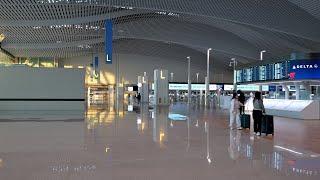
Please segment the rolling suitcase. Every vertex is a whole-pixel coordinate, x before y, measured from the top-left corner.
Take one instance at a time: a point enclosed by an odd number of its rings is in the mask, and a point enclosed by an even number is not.
[[[250,128],[250,115],[246,114],[242,114],[240,115],[241,127],[246,129],[247,128],[251,129]]]
[[[261,124],[261,132],[259,133],[265,133],[267,137],[268,134],[270,134],[274,135],[274,125],[273,116],[269,115],[263,115],[262,121]]]

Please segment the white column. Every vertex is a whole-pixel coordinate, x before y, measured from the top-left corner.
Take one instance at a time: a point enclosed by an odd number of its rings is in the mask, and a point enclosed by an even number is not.
[[[138,89],[138,93],[140,93],[141,95],[142,91],[142,76],[138,76],[138,82],[137,80]]]
[[[310,98],[311,93],[311,89],[310,82],[305,81],[302,83],[304,90],[305,88],[304,98],[302,99],[306,99],[309,100]]]
[[[203,100],[203,89],[201,89],[200,92],[200,104],[202,104]]]
[[[169,91],[168,70],[160,70],[156,69],[155,71],[154,69],[154,96],[155,100],[154,101],[154,105],[168,105],[169,103]]]
[[[159,143],[160,146],[163,145],[163,142],[166,142],[168,138],[168,121],[169,107],[159,106],[155,106],[154,110],[153,127],[153,141]]]
[[[146,74],[146,72],[142,78],[142,87],[141,102],[144,103],[149,103],[149,85],[148,76]]]
[[[188,61],[188,103],[192,102],[191,101],[191,71],[190,73],[191,66],[190,68],[191,64],[190,65],[191,60],[190,57],[187,57]]]
[[[231,65],[233,65],[233,71],[234,69],[233,76],[233,90],[236,91],[237,89],[237,83],[236,85],[237,81],[237,76],[236,67],[237,63],[236,58],[232,58],[230,64]]]
[[[289,89],[286,84],[284,84],[282,85],[285,90],[285,99],[289,99]]]
[[[210,51],[212,50],[210,47],[207,51],[207,74],[205,80],[205,105],[207,106],[209,104],[208,101],[209,91],[210,75]]]
[[[297,82],[293,83],[295,84],[296,94],[295,92],[296,96],[296,100],[300,100],[300,84]]]
[[[233,73],[234,77],[233,82],[233,88],[235,92],[237,89],[237,85],[236,80],[237,82],[236,77],[236,71],[234,68],[234,75]]]
[[[259,85],[259,92],[262,92],[262,85]]]
[[[209,88],[207,88],[208,86],[207,85],[209,84],[208,80],[209,82],[208,77],[205,77],[205,83],[206,87],[205,88],[205,98],[204,99],[205,103],[204,101],[206,107],[209,103],[208,101],[209,99],[208,100],[209,92]]]

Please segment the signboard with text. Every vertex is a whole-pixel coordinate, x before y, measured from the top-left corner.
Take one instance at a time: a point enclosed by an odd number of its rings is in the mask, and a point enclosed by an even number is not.
[[[113,26],[112,21],[111,19],[107,19],[105,22],[105,52],[106,60],[106,64],[112,64],[112,60],[113,60],[112,56],[112,52],[113,46],[112,48],[113,34]]]
[[[313,59],[311,60],[291,60],[290,63],[289,72],[288,70],[289,75],[289,79],[293,80],[312,79],[320,79],[320,59]]]

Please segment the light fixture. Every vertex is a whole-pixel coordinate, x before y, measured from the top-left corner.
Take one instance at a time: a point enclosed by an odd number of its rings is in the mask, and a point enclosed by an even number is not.
[[[110,148],[108,147],[107,148],[106,146],[105,151],[107,154],[110,150]]]
[[[0,43],[5,39],[5,35],[3,33],[1,34],[0,35]]]
[[[230,60],[229,65],[230,67],[234,66],[235,67],[237,65],[236,58],[231,58],[231,62]]]
[[[273,147],[280,149],[293,153],[300,155],[303,155],[303,153],[295,151],[291,149],[276,145],[276,146]]]
[[[262,62],[263,58],[263,53],[267,52],[265,51],[267,50],[263,50],[261,51],[260,52],[260,59]]]

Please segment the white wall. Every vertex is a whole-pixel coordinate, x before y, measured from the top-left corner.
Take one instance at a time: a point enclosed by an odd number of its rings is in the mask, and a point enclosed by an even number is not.
[[[28,101],[21,100],[17,101],[7,101],[3,99],[77,99],[85,99],[84,78],[84,70],[78,69],[48,68],[39,68],[17,67],[0,67],[0,84],[1,82],[0,93],[0,110],[84,110],[83,106],[84,102],[78,101]]]
[[[115,84],[115,76],[114,76],[116,68],[116,61],[120,61],[120,72],[127,84],[128,83],[137,83],[137,76],[141,75],[146,71],[149,77],[153,77],[153,73],[154,69],[167,69],[169,73],[174,72],[174,82],[187,82],[187,60],[182,59],[181,61],[166,59],[155,57],[135,55],[123,54],[115,54],[112,65],[105,64],[105,59],[103,54],[99,54],[100,80],[100,84]],[[65,65],[72,65],[73,67],[84,66],[89,66],[92,61],[93,57],[91,56],[87,56],[83,57],[75,57],[64,59],[59,62]],[[223,70],[225,69],[214,68],[216,69],[211,70],[211,82],[232,82],[232,74]],[[205,62],[207,61],[204,59],[200,66],[199,63],[191,60],[191,67],[192,81],[196,83],[196,73],[199,72],[199,82],[204,82],[204,78],[206,71]],[[87,73],[86,83],[92,83],[89,79],[89,70],[87,69]],[[222,78],[222,73],[224,74]]]

